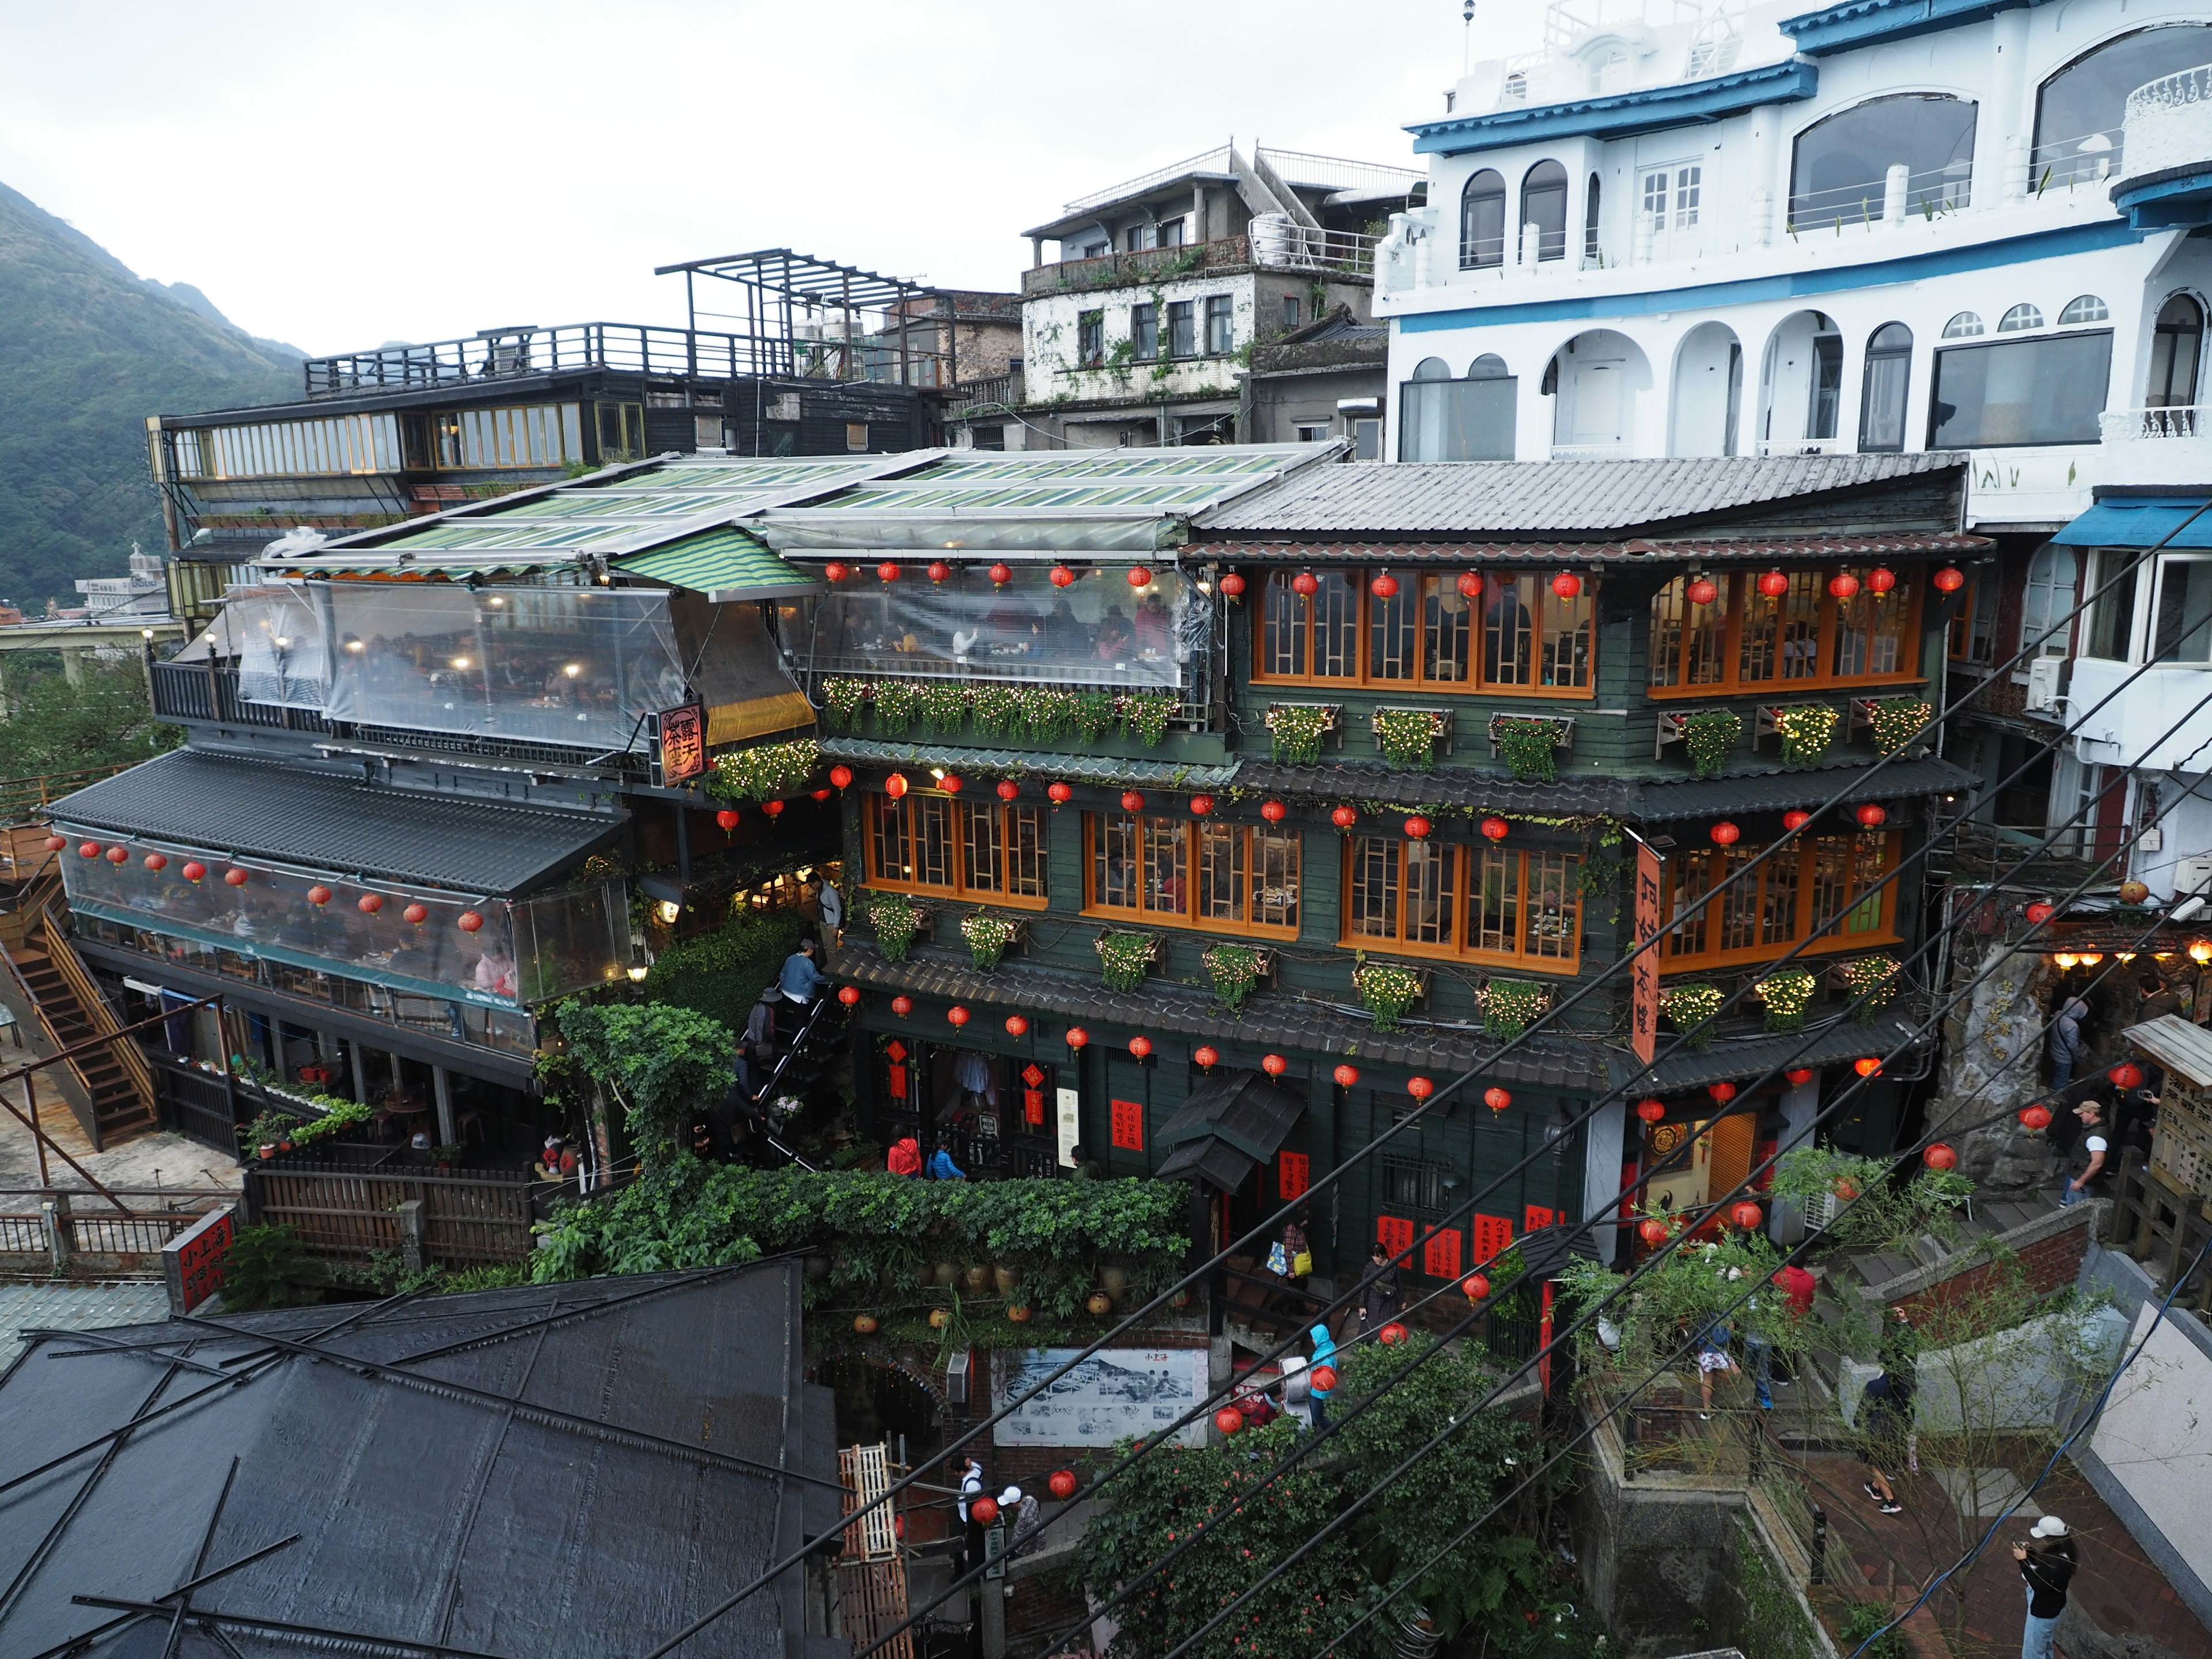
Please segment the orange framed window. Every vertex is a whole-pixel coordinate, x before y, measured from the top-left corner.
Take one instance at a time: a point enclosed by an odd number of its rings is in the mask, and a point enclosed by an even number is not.
[[[1457,846],[1397,837],[1354,836],[1346,844],[1343,944],[1368,947],[1382,945],[1395,951],[1508,962],[1571,974],[1578,963],[1581,921],[1581,858],[1573,853],[1510,850],[1490,845]]]
[[[1087,910],[1119,918],[1271,937],[1296,938],[1299,918],[1302,836],[1296,830],[1127,814],[1085,814]]]
[[[1900,838],[1894,831],[1876,830],[1815,837],[1760,866],[1724,892],[1718,890],[1730,876],[1747,871],[1762,848],[1741,845],[1669,858],[1662,879],[1662,914],[1671,919],[1662,951],[1667,967],[1718,964],[1773,958],[1810,938],[1814,951],[1844,951],[1894,939],[1895,884],[1883,882],[1899,859]]]
[[[879,794],[866,799],[866,835],[870,881],[878,886],[894,890],[957,896],[1041,909],[1047,901],[1048,840],[1044,810],[1037,806],[962,802],[942,793],[912,793],[896,801]]]
[[[1572,599],[1553,593],[1544,574],[1470,571],[1407,574],[1387,598],[1371,592],[1374,575],[1364,571],[1316,571],[1316,592],[1303,596],[1293,586],[1297,572],[1270,571],[1261,579],[1254,673],[1261,683],[1353,686],[1429,692],[1509,692],[1517,695],[1588,697],[1593,695],[1594,602],[1590,584]]]
[[[1688,598],[1689,576],[1676,577],[1652,599],[1650,638],[1650,687],[1658,696],[1765,692],[1890,684],[1917,678],[1921,588],[1914,572],[1897,572],[1896,586],[1878,596],[1866,584],[1872,567],[1852,567],[1860,587],[1850,599],[1836,599],[1828,590],[1837,569],[1790,571],[1786,591],[1772,597],[1758,592],[1759,573],[1741,572],[1711,577],[1719,592],[1710,604],[1695,604]]]

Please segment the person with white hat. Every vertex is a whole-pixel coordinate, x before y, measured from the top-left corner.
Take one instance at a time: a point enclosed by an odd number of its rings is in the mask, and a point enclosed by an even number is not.
[[[2053,1659],[2056,1626],[2067,1604],[2067,1589],[2078,1565],[2074,1540],[2064,1521],[2047,1514],[2036,1521],[2027,1539],[2014,1545],[2012,1552],[2025,1583],[2027,1602],[2021,1651],[2023,1659]]]

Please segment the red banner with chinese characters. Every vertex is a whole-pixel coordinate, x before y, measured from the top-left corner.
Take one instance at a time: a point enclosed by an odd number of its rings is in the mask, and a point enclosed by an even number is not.
[[[1474,1264],[1478,1268],[1486,1266],[1510,1247],[1514,1235],[1512,1222],[1507,1218],[1478,1214],[1473,1218],[1473,1243]]]
[[[1304,1196],[1310,1186],[1310,1162],[1308,1155],[1282,1151],[1278,1156],[1279,1187],[1279,1198],[1285,1202]]]
[[[1407,1219],[1382,1215],[1376,1218],[1377,1238],[1395,1262],[1412,1249],[1414,1237],[1413,1222]]]
[[[1455,1279],[1461,1272],[1462,1235],[1460,1230],[1448,1228],[1433,1231],[1424,1243],[1424,1272],[1431,1277]]]
[[[1142,1103],[1121,1100],[1112,1100],[1110,1105],[1111,1145],[1116,1149],[1140,1152],[1144,1152],[1144,1117]]]
[[[1662,927],[1662,861],[1655,849],[1639,842],[1637,851],[1633,913],[1635,943],[1638,951],[1632,964],[1632,1044],[1638,1059],[1648,1066],[1653,1060],[1659,1014],[1660,968],[1658,941]]]
[[[657,717],[662,782],[665,785],[685,781],[702,775],[707,768],[704,708],[695,702],[661,712]]]

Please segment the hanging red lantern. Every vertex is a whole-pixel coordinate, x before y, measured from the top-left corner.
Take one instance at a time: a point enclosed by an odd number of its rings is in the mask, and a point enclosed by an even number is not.
[[[970,1012],[963,1006],[955,1005],[947,1010],[947,1020],[957,1029],[964,1027],[971,1018]]]
[[[841,764],[832,767],[829,775],[831,784],[837,789],[841,791],[849,787],[854,780],[854,775],[849,767]]]
[[[1634,1109],[1638,1118],[1648,1124],[1656,1124],[1661,1121],[1666,1114],[1663,1102],[1656,1097],[1646,1097],[1638,1103]]]
[[[1348,830],[1356,824],[1358,816],[1356,809],[1348,805],[1340,805],[1331,811],[1331,820],[1334,825],[1342,830]]]
[[[118,845],[109,848],[106,851],[105,856],[109,862],[118,866],[128,861],[130,856],[127,848]]]
[[[1866,1056],[1854,1061],[1854,1069],[1862,1078],[1871,1078],[1880,1074],[1883,1064],[1878,1057]]]
[[[1885,568],[1877,567],[1869,573],[1866,580],[1867,589],[1878,597],[1886,595],[1895,588],[1898,580],[1894,573]]]
[[[877,566],[877,574],[880,580],[886,583],[896,581],[899,578],[901,572],[900,566],[894,561],[885,560]]]
[[[761,809],[764,815],[772,819],[780,817],[785,809],[786,804],[783,800],[772,799],[762,803]]]
[[[1718,586],[1710,577],[1700,575],[1692,579],[1686,586],[1686,597],[1692,605],[1702,606],[1712,605],[1718,597]]]
[[[1811,814],[1802,810],[1792,810],[1784,814],[1782,821],[1785,832],[1794,834],[1810,821]]]
[[[1018,785],[1012,778],[1000,781],[995,787],[995,792],[999,799],[1006,802],[1011,802],[1017,799],[1019,793]]]
[[[1759,576],[1756,585],[1759,594],[1771,599],[1779,599],[1788,592],[1790,584],[1790,579],[1779,570],[1772,570]]]
[[[186,861],[180,872],[186,880],[196,883],[203,879],[206,873],[206,866],[197,860]]]
[[[1460,573],[1455,580],[1455,587],[1462,595],[1471,599],[1479,599],[1482,597],[1483,578],[1478,571],[1469,570]]]
[[[2124,1061],[2109,1069],[2107,1075],[2109,1079],[2116,1087],[2124,1091],[2136,1089],[2142,1085],[2144,1074],[2137,1066],[2130,1061]]]
[[[1655,1247],[1663,1243],[1669,1235],[1669,1229],[1665,1222],[1655,1217],[1645,1219],[1638,1227],[1638,1235],[1646,1245]]]
[[[1153,571],[1140,565],[1131,568],[1127,574],[1126,579],[1128,585],[1133,589],[1140,590],[1151,585],[1154,579]]]
[[[1359,1074],[1356,1067],[1347,1063],[1342,1063],[1334,1067],[1333,1074],[1334,1079],[1338,1086],[1349,1089],[1357,1085]]]
[[[164,854],[155,852],[146,855],[143,861],[145,868],[151,872],[158,872],[165,869],[168,860]]]
[[[374,893],[365,893],[356,901],[356,908],[364,914],[373,915],[380,913],[385,902],[382,896]]]
[[[1030,1025],[1026,1018],[1018,1014],[1007,1016],[1004,1022],[1005,1029],[1010,1036],[1019,1037],[1026,1035]]]
[[[1124,811],[1134,814],[1142,812],[1145,806],[1145,798],[1141,793],[1134,790],[1130,790],[1123,793],[1121,798],[1121,805]]]
[[[1153,1051],[1153,1045],[1149,1038],[1140,1034],[1132,1037],[1127,1043],[1128,1051],[1133,1058],[1140,1061],[1149,1057]]]
[[[825,565],[824,574],[828,581],[833,584],[842,582],[852,574],[851,568],[843,562],[833,561]]]
[[[715,815],[715,821],[719,828],[726,833],[733,830],[741,823],[741,812],[736,809],[726,808],[718,811]]]
[[[419,902],[414,902],[408,904],[402,912],[403,918],[410,924],[421,926],[427,921],[429,915],[428,907]]]
[[[1887,815],[1884,808],[1875,803],[1867,803],[1856,809],[1855,816],[1861,825],[1869,829],[1878,827],[1886,822]]]
[[[64,850],[67,845],[66,838],[59,835],[50,835],[44,840],[44,849],[51,853]]]
[[[1966,579],[1964,574],[1954,567],[1947,566],[1938,570],[1931,579],[1933,586],[1941,592],[1948,594],[1956,592],[1964,586]]]
[[[1462,1289],[1471,1302],[1478,1302],[1486,1299],[1490,1291],[1490,1284],[1486,1275],[1478,1272],[1468,1275],[1462,1282]]]
[[[1501,1114],[1511,1105],[1511,1097],[1509,1091],[1501,1086],[1492,1086],[1486,1091],[1484,1097],[1485,1104],[1496,1114]]]
[[[1212,813],[1216,802],[1211,794],[1200,793],[1191,797],[1189,803],[1189,811],[1195,817],[1204,817]]]
[[[909,1016],[913,1012],[914,1004],[910,998],[902,994],[893,997],[890,1007],[895,1016],[903,1018]]]
[[[1332,1364],[1322,1364],[1312,1368],[1310,1374],[1313,1389],[1325,1395],[1334,1389],[1338,1381],[1338,1373]]]
[[[88,840],[80,844],[78,848],[81,857],[87,860],[95,859],[100,855],[100,848],[98,842]]]
[[[332,890],[325,885],[316,884],[307,890],[306,897],[310,903],[319,907],[327,904],[332,896]]]
[[[1395,1346],[1406,1340],[1410,1334],[1402,1323],[1394,1321],[1382,1326],[1377,1334],[1379,1342],[1384,1346]]]
[[[927,575],[934,583],[941,583],[950,579],[953,573],[951,566],[942,560],[931,562],[927,568]]]
[[[903,774],[895,772],[887,777],[884,783],[884,793],[893,799],[902,799],[908,791],[908,781]]]
[[[1764,1218],[1760,1206],[1755,1202],[1746,1200],[1735,1204],[1730,1210],[1730,1219],[1739,1230],[1747,1232],[1756,1231]]]
[[[1579,597],[1583,589],[1583,579],[1575,573],[1564,571],[1555,574],[1550,580],[1551,592],[1563,599],[1571,599]]]
[[[1722,1081],[1709,1085],[1707,1092],[1717,1104],[1726,1105],[1736,1097],[1738,1088],[1732,1082]]]
[[[1065,565],[1054,565],[1049,573],[1048,580],[1055,586],[1063,589],[1073,584],[1078,579],[1074,572]]]
[[[1839,600],[1846,600],[1855,596],[1860,590],[1859,578],[1849,572],[1842,572],[1832,578],[1827,584],[1827,590],[1831,596]]]
[[[1310,570],[1301,570],[1292,578],[1291,586],[1293,591],[1302,597],[1310,598],[1317,593],[1320,584],[1318,579]]]
[[[1260,812],[1264,820],[1271,823],[1280,823],[1287,816],[1287,807],[1281,800],[1271,799],[1262,803]]]
[[[1939,1142],[1929,1146],[1923,1154],[1924,1164],[1929,1168],[1941,1172],[1954,1168],[1958,1161],[1958,1155],[1955,1150],[1947,1144]]]
[[[834,792],[827,787],[821,787],[810,792],[810,798],[817,803],[829,801]]]
[[[1709,830],[1710,838],[1716,844],[1724,848],[1735,844],[1741,838],[1741,829],[1733,822],[1723,820],[1712,824]]]
[[[2031,925],[2039,926],[2049,921],[2056,912],[2056,907],[2048,902],[2039,901],[2026,906],[2025,917]]]
[[[1219,581],[1219,589],[1223,595],[1231,600],[1237,600],[1246,590],[1246,579],[1239,573],[1234,570],[1224,572]]]
[[[1433,827],[1430,820],[1421,815],[1413,815],[1406,819],[1403,825],[1404,833],[1408,837],[1418,841],[1425,839],[1431,834]]]
[[[226,884],[235,888],[241,888],[246,884],[249,878],[247,871],[241,867],[233,867],[226,872],[223,878]],[[477,925],[481,926],[481,918]]]
[[[1279,1054],[1270,1053],[1263,1055],[1261,1064],[1262,1069],[1270,1078],[1279,1078],[1288,1070],[1288,1060]]]
[[[1415,1076],[1408,1079],[1406,1086],[1409,1095],[1418,1101],[1424,1101],[1432,1094],[1435,1086],[1431,1079],[1425,1076]]]
[[[1082,1027],[1075,1026],[1069,1029],[1065,1034],[1064,1040],[1066,1045],[1072,1048],[1079,1051],[1086,1046],[1089,1041],[1088,1034]]]
[[[1242,1413],[1234,1407],[1224,1406],[1215,1413],[1213,1418],[1214,1427],[1224,1437],[1235,1435],[1246,1425]]]
[[[1815,1071],[1809,1067],[1792,1068],[1785,1073],[1786,1079],[1794,1086],[1801,1087],[1813,1081],[1816,1074]]]
[[[479,913],[471,909],[464,911],[456,920],[456,926],[465,933],[473,934],[480,931],[484,925],[485,918]]]
[[[1219,1053],[1210,1045],[1202,1045],[1193,1051],[1193,1060],[1203,1071],[1210,1071],[1220,1060]]]
[[[848,985],[841,988],[837,993],[837,997],[840,1003],[848,1007],[856,1006],[861,1000],[862,994],[857,986]]]
[[[1387,600],[1395,597],[1400,588],[1399,582],[1385,570],[1372,579],[1369,585],[1370,593],[1375,597]]]
[[[1048,785],[1047,791],[1048,796],[1055,805],[1066,804],[1073,797],[1073,787],[1065,782],[1056,781]]]
[[[996,586],[1002,586],[1012,580],[1013,574],[1010,566],[1002,562],[995,562],[989,567],[988,574],[990,580]]]
[[[1510,823],[1503,818],[1492,816],[1482,819],[1480,828],[1481,835],[1494,842],[1504,840],[1510,833]]]
[[[2052,1115],[2049,1109],[2039,1103],[2034,1103],[2021,1110],[2018,1115],[2019,1123],[2032,1131],[2039,1131],[2048,1127],[2052,1120]]]
[[[1079,1483],[1076,1475],[1071,1471],[1061,1469],[1052,1474],[1048,1480],[1048,1488],[1055,1498],[1064,1501],[1073,1497],[1079,1488]]]
[[[992,1525],[999,1519],[1000,1512],[1000,1506],[994,1498],[987,1496],[974,1500],[969,1505],[969,1516],[976,1524],[986,1527]]]

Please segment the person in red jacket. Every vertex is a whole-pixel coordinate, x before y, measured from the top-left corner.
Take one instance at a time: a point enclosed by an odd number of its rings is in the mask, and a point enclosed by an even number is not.
[[[911,1176],[919,1176],[923,1169],[917,1139],[908,1137],[895,1142],[890,1149],[887,1158],[887,1171],[891,1174]]]

